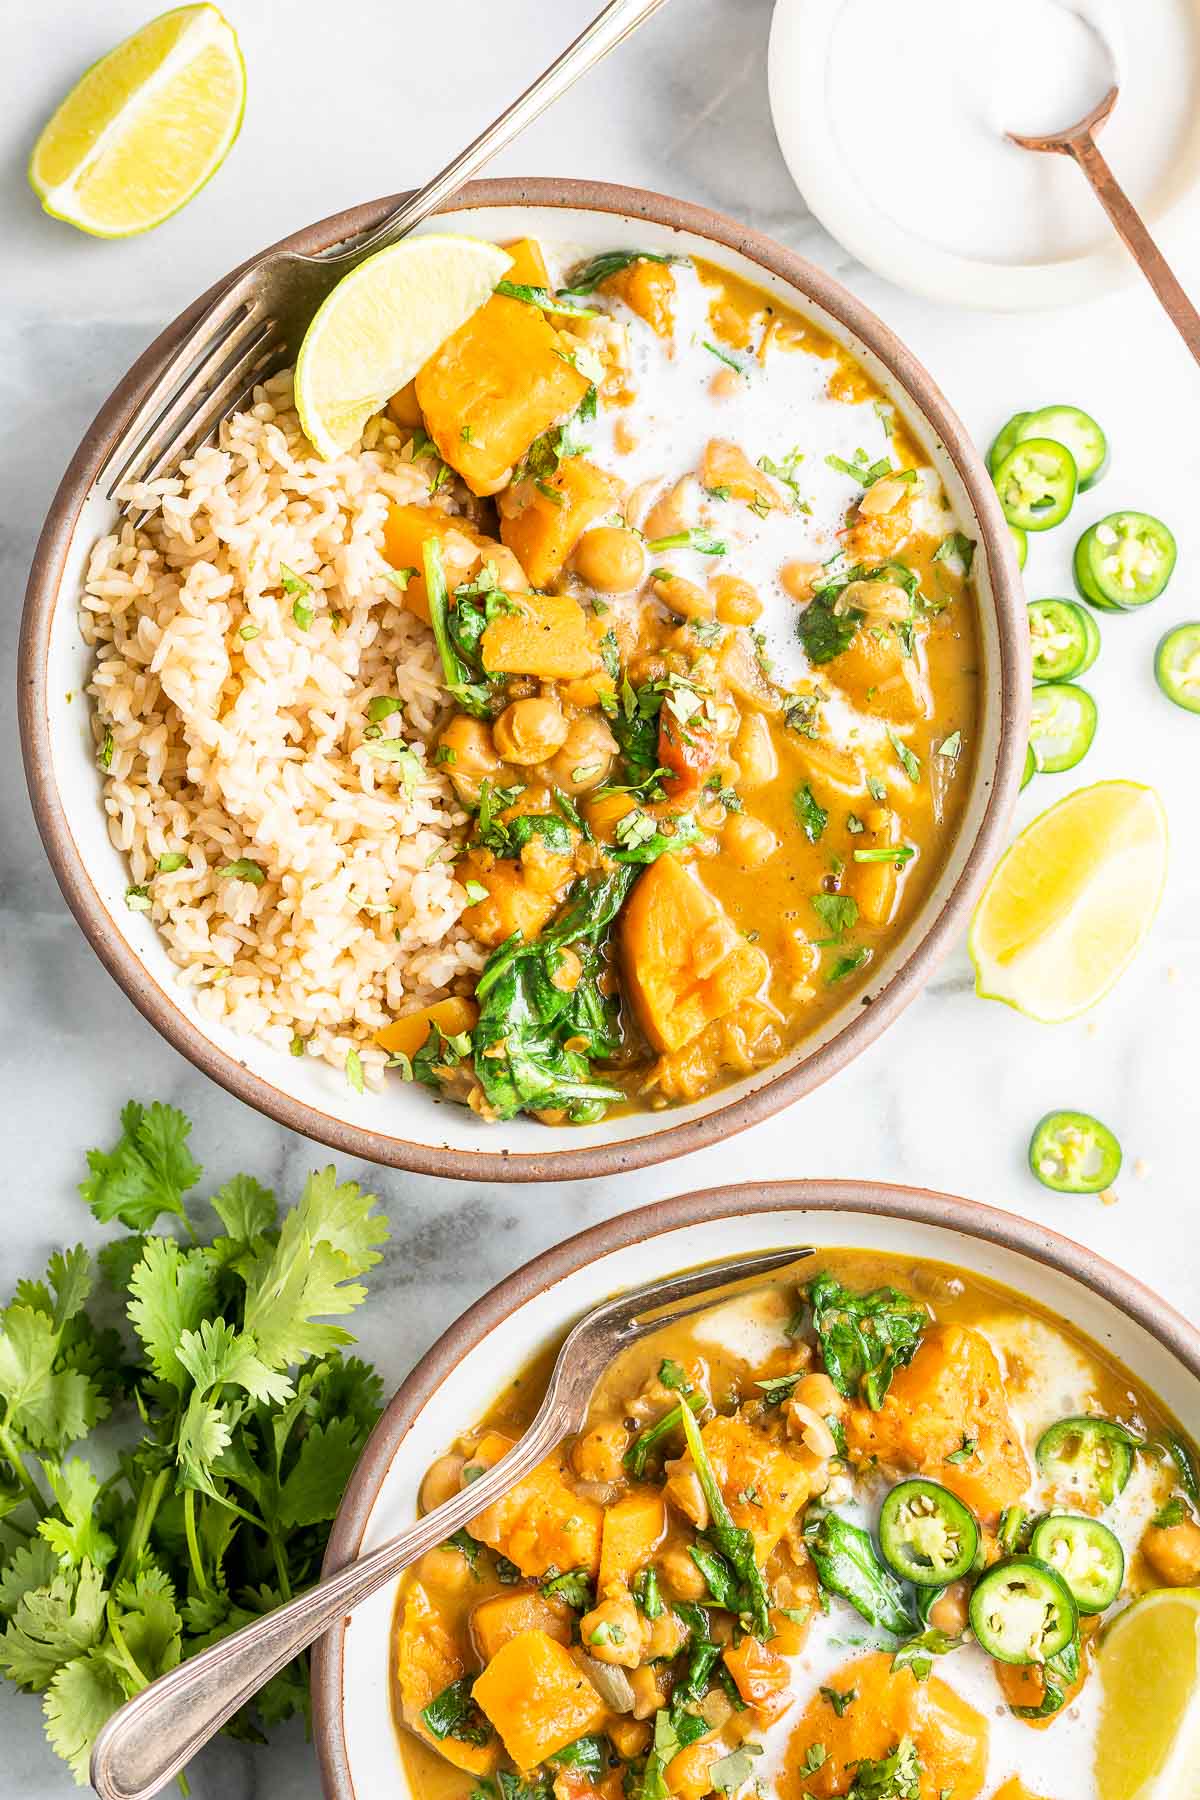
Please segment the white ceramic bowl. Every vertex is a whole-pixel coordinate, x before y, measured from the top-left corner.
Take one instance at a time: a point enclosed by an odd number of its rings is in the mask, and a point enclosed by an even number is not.
[[[1085,302],[1139,279],[1136,265],[1111,228],[1106,233],[1098,202],[1089,195],[1082,171],[1064,168],[1059,175],[1079,182],[1081,204],[1095,204],[1099,224],[1097,249],[1052,260],[1002,262],[953,253],[893,220],[849,171],[839,148],[840,123],[827,80],[828,60],[845,0],[777,0],[769,47],[769,100],[781,151],[796,184],[815,217],[860,262],[900,286],[936,302],[1004,310],[1048,308]],[[1200,127],[1190,130],[1168,178],[1149,204],[1143,203],[1143,216],[1169,255],[1191,248],[1200,204]],[[905,106],[930,103],[925,95],[910,97],[900,92],[864,95],[864,103],[889,108],[895,119],[897,155],[902,155]],[[1135,0],[1118,22],[1130,31],[1138,28]],[[1195,15],[1200,39],[1200,0],[1181,0]],[[930,195],[931,212],[939,206],[938,196]],[[979,194],[977,204],[987,207],[987,194]],[[1027,54],[1037,56],[1037,44],[1028,45]],[[953,142],[946,141],[946,155],[954,154]]]
[[[210,296],[204,296],[153,345],[106,404],[67,472],[43,532],[31,574],[22,631],[20,675],[21,728],[28,780],[40,831],[68,903],[110,972],[157,1030],[216,1081],[281,1123],[350,1155],[437,1175],[499,1180],[611,1175],[721,1140],[819,1084],[868,1044],[919,990],[961,929],[1003,840],[1025,757],[1030,686],[1028,633],[1019,575],[992,483],[968,436],[927,373],[888,330],[837,283],[778,245],[698,207],[637,191],[568,181],[479,182],[435,226],[505,241],[530,233],[575,246],[581,256],[621,244],[704,256],[776,294],[853,350],[895,405],[941,478],[964,525],[980,543],[974,566],[979,597],[982,667],[976,760],[964,820],[937,885],[921,912],[876,966],[868,989],[853,993],[819,1033],[777,1064],[688,1107],[614,1118],[595,1126],[556,1132],[527,1119],[486,1127],[468,1110],[396,1080],[382,1093],[354,1094],[342,1074],[314,1059],[296,1059],[201,1017],[150,920],[126,908],[127,866],[109,840],[84,692],[91,656],[78,631],[77,602],[91,545],[113,523],[113,508],[91,489],[110,443]],[[394,199],[324,221],[287,242],[311,253],[373,227]]]
[[[528,1264],[468,1310],[419,1363],[391,1402],[360,1460],[337,1516],[326,1559],[327,1571],[378,1546],[416,1518],[419,1483],[426,1468],[456,1435],[478,1422],[514,1374],[596,1303],[622,1289],[724,1257],[793,1245],[852,1246],[942,1260],[1006,1285],[1066,1319],[1126,1365],[1192,1431],[1200,1424],[1200,1333],[1139,1283],[1081,1246],[1027,1221],[961,1199],[879,1184],[799,1182],[714,1190],[660,1203],[597,1226]],[[390,1709],[389,1653],[394,1583],[367,1602],[318,1645],[313,1664],[314,1734],[327,1800],[365,1800],[409,1793]]]

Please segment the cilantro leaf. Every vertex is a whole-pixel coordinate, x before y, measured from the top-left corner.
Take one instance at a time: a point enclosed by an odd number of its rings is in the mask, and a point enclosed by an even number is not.
[[[192,1124],[179,1110],[155,1101],[148,1109],[131,1100],[121,1112],[122,1136],[111,1152],[92,1150],[86,1153],[91,1175],[79,1188],[95,1217],[102,1222],[118,1220],[133,1231],[148,1231],[163,1211],[185,1218],[183,1194],[197,1183],[203,1172],[186,1147]]]
[[[249,1175],[239,1174],[226,1183],[212,1198],[212,1204],[230,1237],[248,1243],[274,1228],[278,1216],[274,1193]]]
[[[184,1333],[197,1330],[207,1314],[214,1310],[217,1298],[213,1261],[205,1250],[182,1251],[174,1240],[153,1237],[146,1240],[142,1258],[130,1276],[128,1316],[145,1349],[154,1373],[182,1392],[190,1383],[189,1373],[180,1359],[179,1346]]]
[[[74,1658],[61,1666],[48,1686],[43,1705],[46,1735],[51,1746],[70,1768],[79,1787],[87,1784],[92,1746],[103,1725],[129,1696],[106,1658],[92,1651],[89,1655]]]
[[[49,1516],[39,1522],[38,1531],[58,1557],[61,1566],[70,1567],[89,1562],[99,1569],[105,1567],[114,1555],[116,1547],[113,1541],[100,1527],[97,1509],[100,1484],[87,1463],[82,1458],[73,1458],[62,1466],[50,1461],[43,1461],[42,1469],[62,1516],[61,1520]]]
[[[258,1257],[248,1273],[244,1321],[268,1367],[281,1368],[350,1341],[350,1334],[339,1326],[317,1323],[318,1318],[351,1310],[365,1299],[365,1290],[355,1279],[380,1260],[373,1246],[387,1237],[387,1221],[372,1211],[376,1199],[351,1182],[338,1187],[332,1167],[310,1177],[298,1206],[286,1215],[277,1243]]]
[[[104,1630],[106,1595],[100,1571],[87,1562],[76,1572],[56,1575],[50,1583],[27,1591],[22,1596],[0,1642],[0,1670],[21,1687],[41,1691],[47,1687],[58,1668],[97,1644]]]

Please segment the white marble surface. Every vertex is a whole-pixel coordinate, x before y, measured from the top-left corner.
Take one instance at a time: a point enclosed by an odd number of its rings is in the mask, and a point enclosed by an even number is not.
[[[764,62],[771,0],[680,0],[507,155],[502,170],[606,178],[654,187],[740,215],[833,269],[911,343],[982,441],[1017,407],[1070,399],[1096,412],[1116,446],[1106,486],[1078,508],[1083,523],[1120,504],[1162,512],[1181,536],[1180,573],[1151,617],[1105,620],[1103,658],[1089,677],[1103,716],[1085,779],[1119,775],[1154,782],[1167,801],[1173,837],[1171,880],[1159,920],[1134,970],[1090,1019],[1049,1030],[974,998],[962,948],[889,1035],[823,1091],[724,1148],[614,1182],[525,1190],[440,1184],[370,1169],[350,1170],[385,1196],[394,1236],[361,1327],[366,1349],[396,1381],[459,1308],[533,1252],[609,1213],[677,1191],[744,1177],[863,1176],[947,1189],[1045,1220],[1133,1270],[1194,1318],[1200,1315],[1200,1245],[1194,1225],[1195,1153],[1185,1124],[1195,1116],[1200,1037],[1195,1001],[1200,980],[1200,723],[1160,700],[1151,673],[1152,648],[1165,625],[1196,615],[1200,536],[1196,409],[1200,375],[1145,293],[1136,287],[1068,315],[967,314],[910,299],[851,263],[806,214],[777,153],[767,106]],[[244,133],[225,169],[184,213],[146,240],[96,243],[41,215],[23,181],[24,158],[44,116],[85,65],[143,18],[148,0],[7,0],[0,91],[0,629],[11,669],[23,583],[36,533],[62,469],[98,403],[157,328],[222,270],[281,233],[356,200],[417,182],[489,117],[592,11],[592,0],[502,0],[348,0],[229,0],[248,60],[250,98]],[[322,1153],[226,1098],[155,1036],[101,970],[69,916],[41,854],[20,773],[10,679],[3,683],[0,772],[0,1081],[8,1197],[0,1248],[0,1296],[59,1242],[98,1238],[75,1193],[85,1146],[110,1141],[125,1097],[169,1098],[195,1118],[195,1147],[216,1180],[243,1166],[290,1194]],[[1033,1123],[1054,1104],[1094,1110],[1119,1132],[1128,1153],[1117,1206],[1050,1196],[1027,1175],[1023,1154]],[[317,1796],[316,1768],[297,1734],[262,1754],[222,1745],[202,1764],[192,1789],[199,1796]],[[42,1743],[36,1702],[0,1693],[1,1792],[48,1800],[70,1785]],[[1069,592],[1070,528],[1032,551],[1030,596]],[[1068,790],[1071,776],[1039,780],[1022,800],[1024,818]],[[1200,287],[1200,245],[1187,275]]]

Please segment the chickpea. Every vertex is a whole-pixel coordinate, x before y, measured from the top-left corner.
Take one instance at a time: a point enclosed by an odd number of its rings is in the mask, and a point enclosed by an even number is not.
[[[653,583],[653,592],[673,613],[688,619],[712,619],[716,607],[713,598],[697,585],[682,577],[672,574],[659,576]]]
[[[670,1660],[680,1651],[687,1639],[687,1631],[681,1620],[672,1612],[666,1610],[649,1627],[643,1653],[646,1661]]]
[[[521,766],[531,766],[549,759],[566,741],[569,727],[561,709],[555,699],[539,696],[517,700],[509,705],[493,724],[493,736],[497,749],[506,760]]]
[[[679,1547],[668,1547],[658,1556],[657,1565],[661,1578],[674,1596],[680,1600],[693,1601],[702,1599],[707,1592],[706,1580],[685,1550]]]
[[[952,1637],[960,1635],[966,1628],[968,1617],[967,1588],[965,1582],[958,1582],[951,1585],[931,1606],[929,1615],[930,1625]]]
[[[417,1573],[423,1585],[439,1589],[448,1594],[464,1591],[475,1579],[466,1558],[456,1550],[439,1547],[426,1553],[417,1564]]]
[[[773,856],[779,847],[779,841],[767,825],[748,815],[735,813],[728,818],[722,831],[722,841],[724,848],[739,866],[749,869],[761,866]]]
[[[747,712],[743,717],[733,745],[733,754],[739,770],[741,784],[750,787],[765,786],[775,779],[778,773],[778,760],[769,725],[763,715],[756,712]]]
[[[456,1454],[447,1454],[437,1459],[426,1472],[421,1485],[419,1499],[422,1515],[431,1512],[458,1493],[461,1487],[461,1474],[464,1464],[464,1457]]]
[[[453,760],[446,763],[446,770],[460,798],[469,804],[478,804],[481,781],[486,777],[495,783],[501,783],[505,772],[503,761],[497,753],[491,728],[485,722],[460,713],[450,720],[441,734],[440,745],[452,754]]]
[[[821,576],[821,565],[800,560],[792,560],[783,565],[780,572],[780,582],[789,596],[798,602],[806,602],[811,598],[816,580]]]
[[[722,574],[710,578],[709,590],[714,599],[717,618],[723,623],[739,625],[749,625],[759,618],[763,610],[762,603],[752,585],[739,577]]]
[[[616,742],[601,714],[588,712],[581,714],[571,721],[562,746],[549,764],[549,776],[552,783],[567,794],[584,793],[601,785],[607,777],[617,750]]]
[[[645,576],[646,554],[642,542],[634,533],[622,527],[601,525],[585,533],[576,547],[573,560],[576,572],[585,583],[600,593],[627,593],[640,587]]]
[[[580,1636],[585,1651],[600,1662],[632,1669],[637,1667],[641,1657],[642,1637],[641,1621],[632,1594],[626,1592],[604,1600],[580,1620]]]
[[[713,376],[709,386],[710,395],[715,399],[724,400],[731,398],[740,391],[743,377],[732,369],[726,368],[719,371]]]

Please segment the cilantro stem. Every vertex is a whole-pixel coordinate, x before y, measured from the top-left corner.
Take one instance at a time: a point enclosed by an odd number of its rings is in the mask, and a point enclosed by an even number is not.
[[[109,1631],[121,1661],[136,1684],[139,1692],[149,1686],[149,1679],[131,1653],[120,1628],[115,1600],[110,1597],[106,1610],[106,1614]]]
[[[0,1453],[11,1465],[15,1476],[24,1493],[40,1519],[46,1516],[49,1509],[36,1483],[26,1467],[21,1452],[7,1424],[0,1426]]]
[[[169,1472],[164,1468],[152,1477],[147,1476],[140,1489],[133,1525],[112,1583],[114,1588],[136,1565],[148,1540],[151,1527],[166,1490]]]
[[[283,1548],[274,1532],[270,1532],[270,1543],[277,1574],[282,1602],[286,1603],[293,1597]]]
[[[195,1489],[189,1487],[184,1494],[184,1514],[185,1532],[189,1557],[195,1582],[201,1598],[207,1597],[212,1591],[204,1567],[196,1532],[195,1513]]]

